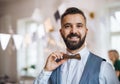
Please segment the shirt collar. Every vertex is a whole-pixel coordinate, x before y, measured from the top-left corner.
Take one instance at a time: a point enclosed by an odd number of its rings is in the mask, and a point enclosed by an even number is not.
[[[80,53],[78,54],[82,55],[80,56],[84,55],[84,54],[89,52],[88,48],[85,46],[85,47],[77,53],[76,54]],[[68,50],[67,53],[67,54],[72,55],[72,52],[71,54]]]
[[[81,60],[85,61],[83,62],[86,63],[86,62],[90,52],[89,51],[87,47],[85,46],[83,49],[78,52],[80,54],[81,58]],[[67,54],[72,55],[71,53],[67,51]],[[77,53],[76,52],[76,54],[77,54]]]
[[[90,53],[87,47],[85,47],[80,51],[79,51],[81,58],[81,62],[82,60],[84,64],[86,64],[88,57]]]

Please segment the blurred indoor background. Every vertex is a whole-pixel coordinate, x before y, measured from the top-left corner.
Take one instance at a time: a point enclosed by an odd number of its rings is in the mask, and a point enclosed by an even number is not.
[[[119,51],[120,53],[120,0],[0,0],[0,84],[2,84],[2,82],[6,82],[5,84],[9,82],[11,82],[11,84],[32,84],[35,77],[38,76],[44,65],[47,57],[49,53],[56,50],[65,51],[65,46],[59,33],[60,25],[60,17],[63,12],[69,7],[77,7],[84,11],[87,18],[88,36],[87,34],[86,44],[92,52],[103,57],[104,58],[109,62],[107,51],[110,49],[115,49]]]

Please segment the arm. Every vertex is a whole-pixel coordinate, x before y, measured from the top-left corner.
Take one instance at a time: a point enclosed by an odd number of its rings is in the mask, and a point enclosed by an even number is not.
[[[48,58],[47,59],[44,69],[36,79],[35,78],[34,84],[49,84],[48,81],[53,70],[54,70],[66,61],[66,60],[67,59],[62,59],[63,58],[63,53],[59,52],[55,52],[51,54],[50,54]],[[63,60],[61,60],[58,62],[56,62],[56,59],[61,59]]]
[[[104,61],[103,61],[101,65],[100,73],[99,78],[100,84],[119,84],[119,82],[115,72],[115,70],[113,70],[112,66],[108,63]]]
[[[116,70],[116,74],[118,78],[120,75],[120,71],[118,70]]]
[[[42,71],[36,79],[35,78],[34,84],[49,84],[48,81],[50,76],[52,72],[47,71],[43,70]]]

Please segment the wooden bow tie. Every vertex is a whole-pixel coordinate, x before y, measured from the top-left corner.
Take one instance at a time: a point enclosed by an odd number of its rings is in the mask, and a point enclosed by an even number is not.
[[[63,59],[71,59],[75,59],[80,60],[81,58],[80,54],[71,55],[65,54],[63,54]],[[58,61],[63,60],[61,59],[56,59],[56,62],[60,62]]]
[[[80,60],[81,58],[80,54],[71,55],[65,54],[63,55],[63,59],[76,59]]]

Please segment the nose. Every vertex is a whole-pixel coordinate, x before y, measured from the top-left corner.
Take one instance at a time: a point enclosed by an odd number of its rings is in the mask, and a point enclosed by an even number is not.
[[[76,33],[77,31],[76,27],[74,25],[71,29],[71,33]]]

